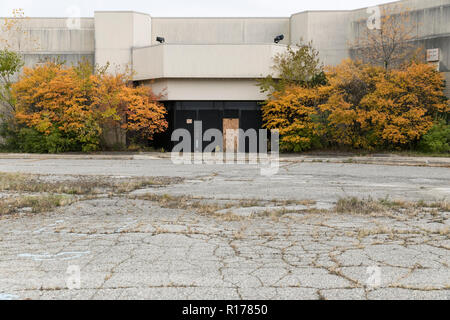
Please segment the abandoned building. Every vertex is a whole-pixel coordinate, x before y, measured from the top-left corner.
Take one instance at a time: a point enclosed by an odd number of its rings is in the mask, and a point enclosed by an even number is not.
[[[177,128],[191,129],[194,121],[203,121],[203,129],[215,128],[223,130],[227,127],[244,129],[261,128],[260,102],[266,98],[256,84],[256,79],[272,74],[273,56],[286,50],[287,45],[294,45],[302,40],[306,42],[312,41],[324,65],[335,65],[351,55],[350,45],[359,29],[371,16],[370,10],[365,8],[351,11],[310,11],[293,14],[289,17],[267,18],[158,18],[145,13],[99,11],[91,18],[29,18],[23,20],[24,33],[14,35],[16,48],[24,57],[27,66],[32,66],[49,58],[57,57],[71,64],[86,58],[93,64],[104,65],[109,62],[113,69],[130,67],[135,71],[134,82],[152,86],[154,93],[163,93],[162,102],[167,106],[170,129],[167,134],[158,138],[160,144],[170,143],[170,132]],[[407,8],[417,25],[415,40],[431,52],[430,58],[448,78],[450,73],[450,0],[407,0],[385,5],[393,7],[400,3],[402,8]]]

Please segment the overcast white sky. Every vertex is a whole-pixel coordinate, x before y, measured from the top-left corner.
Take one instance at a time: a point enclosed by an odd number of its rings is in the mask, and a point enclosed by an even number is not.
[[[13,9],[20,8],[25,9],[25,15],[29,17],[58,17],[72,16],[74,9],[80,11],[82,17],[92,17],[95,10],[130,10],[148,13],[156,17],[169,17],[211,16],[216,17],[229,16],[233,17],[240,16],[289,16],[294,13],[309,10],[341,10],[362,8],[392,1],[380,0],[67,0],[0,0],[0,16],[10,16]]]

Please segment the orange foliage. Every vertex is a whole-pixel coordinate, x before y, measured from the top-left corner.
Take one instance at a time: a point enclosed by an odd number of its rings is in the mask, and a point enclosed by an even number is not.
[[[122,74],[116,75],[101,74],[95,78],[95,86],[93,94],[94,100],[94,104],[102,111],[104,121],[111,123],[118,122],[123,129],[137,133],[142,137],[152,141],[154,134],[164,132],[169,125],[165,119],[166,110],[164,106],[157,101],[159,97],[155,96],[150,88],[142,86],[136,87],[128,85],[128,77]]]
[[[371,66],[347,60],[340,65],[326,70],[327,84],[311,88],[303,87],[291,87],[282,92],[276,92],[263,108],[263,118],[268,129],[279,129],[281,137],[281,148],[286,151],[301,151],[313,148],[329,146],[363,149],[402,148],[418,142],[432,127],[435,120],[439,114],[449,113],[449,105],[443,94],[444,82],[442,75],[434,70],[432,65],[412,63],[404,68],[386,72],[384,68]]]
[[[367,108],[367,112],[361,115],[360,123],[363,128],[372,127],[378,138],[392,145],[405,145],[417,141],[432,128],[436,115],[450,112],[448,103],[443,95],[444,81],[442,74],[436,72],[431,65],[414,63],[402,70],[394,70],[385,76],[381,75],[377,77],[376,89],[361,100],[361,106]]]
[[[368,110],[362,107],[360,102],[368,93],[373,91],[376,85],[376,79],[379,75],[384,74],[383,69],[366,65],[348,60],[344,60],[341,64],[335,67],[329,67],[326,72],[329,90],[329,96],[326,102],[320,108],[324,115],[327,137],[327,144],[365,149],[370,149],[375,142],[371,134],[370,127],[368,131],[360,125],[361,118]]]
[[[91,106],[90,92],[89,85],[91,81],[90,77],[83,78],[78,75],[74,68],[64,68],[55,63],[48,63],[34,69],[26,68],[19,82],[13,85],[13,93],[16,98],[16,112],[15,116],[18,122],[47,135],[55,131],[61,132],[72,137],[78,137],[80,143],[86,143],[90,149],[95,149],[96,139],[101,133],[100,125],[97,120],[98,116]]]
[[[103,125],[121,125],[124,129],[138,132],[149,139],[153,139],[153,134],[164,131],[167,127],[167,122],[163,119],[166,112],[163,106],[159,104],[149,88],[130,86],[126,75],[120,75],[93,74],[90,67],[83,65],[68,68],[54,62],[50,62],[32,69],[26,67],[22,76],[18,82],[13,85],[13,93],[17,100],[15,117],[19,123],[48,135],[55,131],[61,132],[82,144],[86,144],[88,150],[98,148]]]
[[[319,106],[326,101],[327,93],[327,88],[307,88],[295,86],[287,88],[284,92],[275,92],[272,99],[267,102],[263,107],[263,118],[265,121],[265,127],[269,129],[278,129],[281,137],[280,146],[282,150],[299,152],[315,147],[318,140],[314,138],[320,133],[321,128],[320,123],[316,120],[319,116]]]

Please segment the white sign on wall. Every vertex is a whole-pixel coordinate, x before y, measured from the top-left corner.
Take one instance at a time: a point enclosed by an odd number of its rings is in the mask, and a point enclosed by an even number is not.
[[[436,62],[440,61],[440,52],[438,48],[434,49],[428,49],[427,52],[427,62]]]

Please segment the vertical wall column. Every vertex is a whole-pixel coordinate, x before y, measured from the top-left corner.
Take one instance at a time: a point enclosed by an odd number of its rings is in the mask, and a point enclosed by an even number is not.
[[[291,36],[291,45],[295,45],[301,40],[305,42],[312,42],[313,46],[319,51],[319,56],[322,62],[326,65],[337,65],[344,59],[349,57],[348,42],[348,37],[350,25],[351,11],[308,11],[293,15],[291,18],[290,32]]]
[[[147,46],[151,45],[151,17],[147,14],[132,12],[119,12],[99,11],[95,13],[95,61],[99,66],[103,66],[110,62],[110,71],[114,72],[115,70],[123,71],[127,66],[132,68],[132,48]]]
[[[147,46],[151,44],[151,17],[146,14],[131,12],[95,12],[95,63],[99,66],[104,66],[109,63],[111,67],[107,70],[111,73],[123,72],[128,68],[133,71],[132,48],[137,47]],[[113,147],[118,145],[125,146],[127,142],[126,137],[126,132],[118,126],[103,128],[103,136],[108,146]]]

